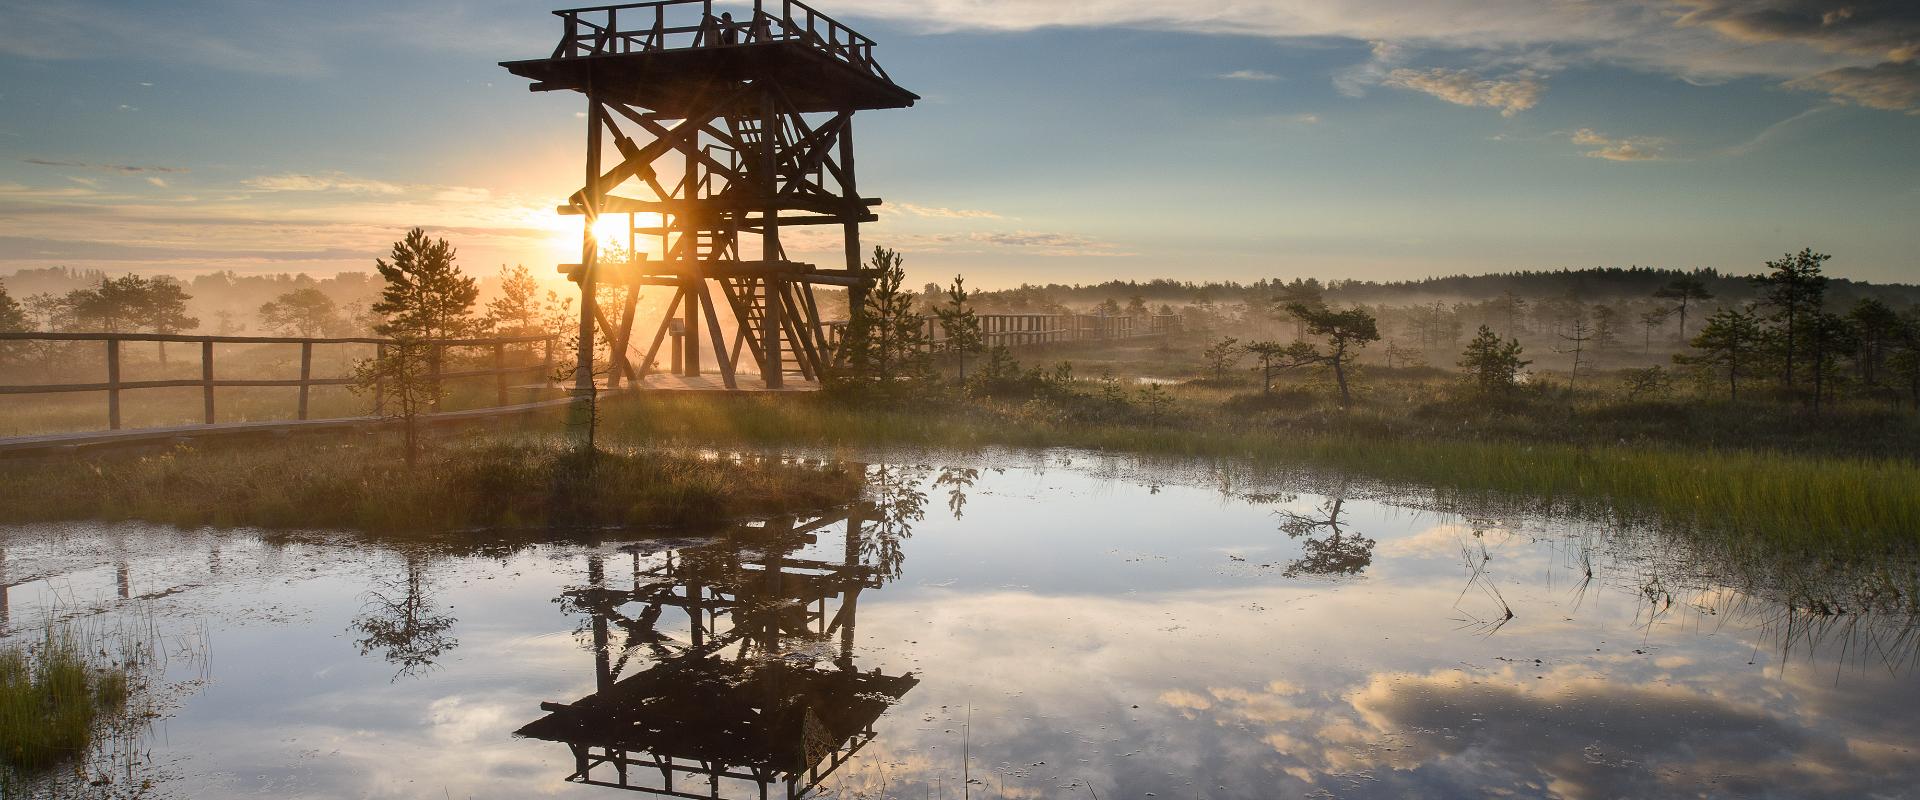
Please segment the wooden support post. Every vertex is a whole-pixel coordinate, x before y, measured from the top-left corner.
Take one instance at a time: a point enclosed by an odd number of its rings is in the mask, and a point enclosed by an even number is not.
[[[602,106],[590,87],[587,93],[588,119],[585,177],[582,249],[580,289],[581,300],[574,386],[575,397],[582,403],[588,402],[595,390],[593,363],[596,307],[595,287],[597,268],[598,248],[593,229],[601,210],[601,168]]]
[[[699,376],[702,372],[700,340],[700,330],[703,300],[710,303],[703,284],[700,292],[696,293],[685,287],[686,301],[684,312],[683,375],[688,377]],[[682,273],[694,281],[704,281],[702,269],[698,263],[699,249],[697,223],[686,214],[675,215],[675,221],[681,228],[679,241],[682,259]],[[681,144],[685,160],[682,199],[690,204],[700,196],[699,177],[701,173],[699,142],[700,135],[697,129]],[[717,332],[713,334],[713,342],[717,348],[722,340]],[[705,313],[711,313],[712,309],[709,304]]]
[[[682,375],[691,377],[700,375],[702,370],[700,349],[701,335],[700,329],[702,300],[705,296],[703,279],[691,278],[690,281],[702,283],[702,291],[697,293],[688,288],[681,289],[685,294],[684,318],[683,322],[684,338],[682,345],[684,360]],[[715,342],[719,341],[717,332]]]
[[[699,305],[703,310],[708,327],[708,331],[722,375],[724,387],[730,390],[736,389],[735,364],[727,356],[716,313],[704,280],[695,279],[694,283],[699,289]],[[693,358],[690,344],[689,361]]]
[[[624,374],[638,381],[640,372],[635,370],[628,356],[633,325],[637,310],[639,291],[639,285],[637,283],[626,286],[621,319],[611,348],[617,368],[610,379],[609,387],[617,387],[620,376]]]
[[[108,339],[107,345],[108,408],[109,424],[110,430],[118,430],[121,426],[120,391],[121,378],[120,361],[120,341],[116,339]]]
[[[373,400],[374,412],[375,416],[383,416],[385,411],[384,400],[384,390],[385,382],[380,370],[376,370],[375,375]],[[376,344],[375,351],[375,358],[376,364],[382,364],[386,359],[387,348],[385,343]],[[549,363],[551,360],[551,350],[549,346]]]
[[[554,374],[555,346],[556,341],[555,337],[550,336],[544,340],[543,368],[540,380],[544,383],[549,383],[555,380]]]
[[[308,419],[313,343],[310,341],[301,343],[301,356],[300,379],[298,403],[298,419],[303,420]]]
[[[846,268],[857,276],[862,268],[862,258],[859,223],[856,219],[859,199],[855,174],[852,110],[840,112],[842,119],[838,136],[841,184],[843,200],[847,203],[849,219],[843,224]],[[849,320],[857,320],[865,311],[866,288],[864,284],[857,284],[848,288]]]
[[[763,200],[762,235],[762,259],[767,262],[779,261],[782,257],[779,233],[778,193],[779,189],[778,132],[782,122],[773,93],[768,90],[761,95],[761,145],[759,182]],[[783,359],[782,354],[783,316],[780,296],[784,279],[769,275],[761,283],[763,298],[761,343],[762,347],[762,378],[766,389],[779,389],[783,387]]]
[[[507,375],[505,367],[505,346],[501,343],[496,343],[492,346],[493,354],[493,368],[495,375],[497,405],[503,406],[508,404],[508,388]]]
[[[664,311],[661,323],[647,350],[635,379],[636,384],[640,383],[648,373],[657,354],[663,338],[667,336],[677,310],[683,301],[690,301],[690,295],[685,288],[677,290]],[[678,374],[681,364],[682,336],[674,336],[672,364],[674,374]]]
[[[216,423],[214,384],[214,342],[209,338],[201,343],[203,414],[204,423],[210,425]]]

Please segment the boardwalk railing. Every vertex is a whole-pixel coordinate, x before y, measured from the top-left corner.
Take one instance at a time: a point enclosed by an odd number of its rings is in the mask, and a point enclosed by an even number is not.
[[[298,419],[307,420],[311,387],[351,385],[352,377],[315,377],[312,372],[315,345],[372,344],[378,356],[399,340],[370,337],[315,338],[311,337],[207,336],[129,333],[108,333],[0,332],[0,342],[27,341],[102,342],[105,349],[105,381],[93,383],[0,384],[0,396],[105,391],[110,430],[121,429],[121,393],[131,390],[198,387],[202,389],[204,424],[215,424],[215,389],[228,387],[293,387],[298,389]],[[554,338],[549,336],[514,336],[485,338],[429,340],[424,343],[432,347],[431,368],[434,380],[495,377],[498,404],[508,404],[509,377],[539,371],[543,375],[551,373],[554,355]],[[300,370],[298,379],[223,379],[215,377],[215,344],[296,344],[300,346]],[[200,344],[200,378],[127,381],[122,379],[121,358],[122,342],[196,343]],[[491,348],[491,367],[448,372],[441,371],[446,349],[455,348]],[[543,362],[509,367],[506,357],[507,345],[544,343]],[[385,388],[377,383],[373,390],[376,413],[380,412]]]
[[[1015,347],[1063,342],[1113,340],[1163,335],[1174,329],[1177,315],[1119,316],[1068,313],[1064,314],[978,314],[984,347],[991,348],[998,346]],[[937,318],[925,317],[926,336],[936,349],[943,349],[946,338]]]
[[[735,10],[745,18],[725,21],[715,11],[713,0],[658,0],[647,2],[566,9],[553,12],[564,20],[565,34],[551,56],[556,59],[706,47],[749,45],[777,42],[800,42],[880,79],[892,82],[873,57],[874,41],[798,0],[754,0],[751,9],[722,7],[721,12],[730,17]]]

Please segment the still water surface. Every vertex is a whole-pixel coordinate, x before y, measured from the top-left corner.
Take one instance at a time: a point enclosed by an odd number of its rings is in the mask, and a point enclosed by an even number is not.
[[[1267,480],[1056,453],[994,458],[930,458],[873,468],[873,502],[831,513],[767,520],[714,537],[608,537],[593,543],[379,548],[320,533],[289,536],[93,524],[3,529],[6,637],[37,637],[49,615],[92,626],[136,624],[196,655],[173,664],[168,714],[152,726],[141,771],[164,797],[621,797],[618,787],[725,796],[903,797],[1783,797],[1920,797],[1920,696],[1911,616],[1809,613],[1663,562],[1673,548],[1656,533],[1627,534],[1598,523],[1499,513],[1442,514],[1314,476]]]

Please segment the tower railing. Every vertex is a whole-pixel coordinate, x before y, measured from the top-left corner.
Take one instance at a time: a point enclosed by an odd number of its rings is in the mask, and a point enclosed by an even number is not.
[[[565,34],[551,56],[557,59],[715,47],[745,46],[777,42],[799,42],[887,82],[892,80],[873,58],[874,41],[798,0],[754,0],[747,19],[728,21],[721,16],[732,12],[725,7],[716,15],[713,0],[656,0],[649,2],[565,9],[553,12],[564,20]]]

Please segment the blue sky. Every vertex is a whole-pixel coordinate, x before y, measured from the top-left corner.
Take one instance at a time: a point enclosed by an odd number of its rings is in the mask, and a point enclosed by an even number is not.
[[[1912,3],[1793,0],[1482,1],[1290,0],[1039,2],[1035,0],[822,0],[817,5],[878,40],[888,72],[925,99],[913,109],[863,113],[857,120],[862,189],[888,200],[866,238],[901,248],[917,281],[964,272],[976,286],[1131,278],[1408,278],[1460,272],[1629,264],[1756,270],[1766,258],[1807,245],[1834,254],[1833,273],[1872,280],[1920,281],[1920,12]],[[406,227],[422,224],[456,242],[470,271],[572,260],[566,225],[550,208],[578,186],[583,128],[578,97],[530,93],[495,62],[544,55],[560,32],[549,3],[0,2],[0,270],[57,264],[155,272],[365,270]]]

